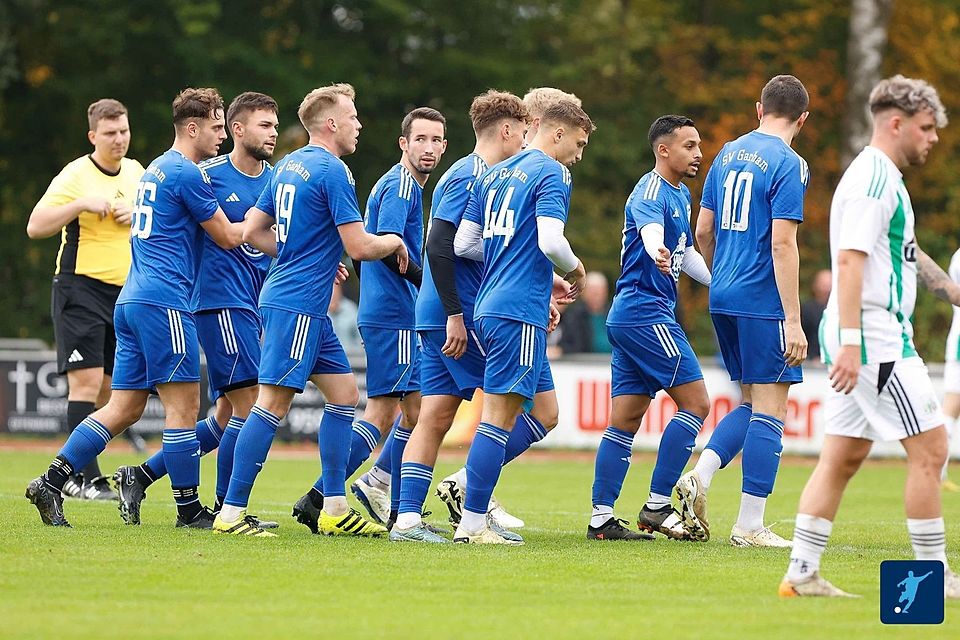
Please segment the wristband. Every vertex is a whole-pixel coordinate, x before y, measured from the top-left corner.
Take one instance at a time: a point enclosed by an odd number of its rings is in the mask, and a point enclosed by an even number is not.
[[[857,328],[841,328],[839,332],[840,334],[840,346],[862,346],[862,336],[861,329]]]

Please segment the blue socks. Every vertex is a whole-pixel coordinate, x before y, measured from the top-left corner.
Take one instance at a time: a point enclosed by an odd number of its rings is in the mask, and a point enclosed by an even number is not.
[[[58,455],[53,461],[44,476],[46,484],[52,489],[59,492],[69,476],[73,474],[76,470],[81,469],[103,451],[113,436],[103,424],[89,416],[80,422],[70,435]]]
[[[217,456],[217,469],[216,494],[218,501],[222,502],[226,495],[233,469],[236,445],[240,431],[245,421],[237,416],[232,416],[229,420],[221,438]],[[201,448],[203,444],[201,440]]]
[[[597,452],[595,464],[595,477],[592,490],[592,504],[613,507],[621,492],[624,480],[629,468],[633,441],[635,434],[608,426],[604,432]]]
[[[752,405],[744,403],[726,415],[717,425],[706,447],[714,451],[721,460],[721,468],[725,468],[743,448],[752,413]]]
[[[488,423],[480,422],[466,461],[467,484],[469,488],[465,496],[464,509],[475,514],[484,514],[488,511],[489,502],[503,465],[506,444],[509,438],[509,432]]]
[[[750,421],[743,449],[743,477],[742,492],[760,498],[765,498],[772,493],[779,466],[784,425],[783,421],[765,414],[754,413]]]
[[[687,411],[678,411],[667,425],[662,435],[651,482],[651,492],[659,495],[670,496],[676,483],[679,479],[692,453],[696,438],[703,424],[703,419]]]
[[[404,462],[400,468],[400,496],[398,513],[415,513],[419,516],[422,512],[424,504],[432,482],[433,474],[433,468],[426,465],[414,462]]]
[[[396,512],[399,507],[401,492],[401,469],[403,453],[412,432],[398,425],[393,430],[394,440],[391,449],[391,513]]]
[[[402,415],[398,415],[393,424],[385,440],[381,451],[375,463],[376,466],[387,474],[392,474],[392,457],[391,453],[394,439],[394,431],[399,425]]]
[[[217,422],[212,415],[198,422],[195,427],[196,437],[200,445],[201,455],[205,455],[211,451],[217,449],[220,444],[222,433]],[[150,469],[154,479],[158,479],[168,474],[163,454],[163,448],[146,460],[144,464]]]
[[[163,460],[168,472],[180,520],[184,522],[191,522],[202,509],[199,499],[198,490],[200,482],[200,465],[201,447],[195,428],[168,429],[163,429],[162,442]]]
[[[347,463],[345,478],[351,477],[368,458],[380,439],[380,431],[372,424],[363,420],[359,420],[352,425],[349,459]],[[323,491],[322,472],[312,487],[322,495]]]
[[[530,414],[522,411],[518,416],[507,442],[505,452],[504,461],[505,465],[527,450],[535,443],[543,439],[547,433],[545,427]]]
[[[224,504],[242,508],[247,506],[254,482],[265,461],[280,421],[276,416],[255,404],[238,434],[234,452],[234,462],[228,490],[224,500]]]
[[[355,407],[351,406],[326,403],[318,432],[318,444],[320,451],[321,467],[322,473],[321,477],[324,497],[345,497],[346,468],[350,454],[353,421],[355,416]]]

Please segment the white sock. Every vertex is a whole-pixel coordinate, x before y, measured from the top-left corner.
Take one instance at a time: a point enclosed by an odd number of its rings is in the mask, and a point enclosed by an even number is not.
[[[757,531],[763,528],[763,523],[766,499],[748,494],[742,492],[740,509],[736,525],[740,530],[747,533]]]
[[[219,515],[221,520],[224,522],[235,522],[239,520],[245,508],[236,506],[224,504],[221,508]]]
[[[348,504],[345,496],[339,496],[331,497],[325,496],[323,502],[323,511],[330,516],[337,516],[346,514],[348,510]]]
[[[453,476],[457,483],[459,484],[462,491],[465,491],[467,486],[467,475],[465,467],[461,467]]]
[[[940,517],[931,519],[907,519],[907,526],[916,559],[921,560],[938,560],[944,563],[944,570],[948,569],[945,549],[946,545],[946,540],[944,519]]]
[[[486,525],[486,514],[484,513],[477,514],[465,509],[464,509],[462,513],[460,528],[467,532],[472,534],[477,533],[483,529]]]
[[[392,475],[375,465],[365,474],[367,483],[375,488],[385,491],[389,490]]]
[[[807,580],[819,569],[821,556],[824,550],[832,530],[832,522],[826,519],[806,514],[798,513],[796,517],[796,521],[789,567],[787,573],[787,578],[795,583]]]
[[[406,512],[402,513],[399,513],[395,525],[398,529],[409,529],[418,526],[422,523],[422,518],[421,514],[414,512]]]
[[[709,489],[714,476],[721,466],[721,460],[715,451],[711,449],[705,449],[701,454],[696,464],[694,469],[697,473],[705,490]]]
[[[650,492],[647,500],[645,506],[652,510],[655,510],[672,504],[670,495],[663,495]]]
[[[948,454],[941,471],[941,482],[948,480],[948,470],[950,462],[949,444],[953,439],[953,434],[957,425],[958,419],[945,416],[945,427],[947,431],[948,441]]]
[[[592,515],[590,522],[590,526],[596,528],[601,526],[607,522],[613,515],[613,507],[604,505],[593,505]]]

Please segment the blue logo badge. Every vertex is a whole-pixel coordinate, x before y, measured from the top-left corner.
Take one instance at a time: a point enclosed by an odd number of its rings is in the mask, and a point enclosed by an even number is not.
[[[941,561],[917,560],[907,561],[890,560],[880,563],[880,619],[883,624],[941,624],[944,620],[944,567]]]

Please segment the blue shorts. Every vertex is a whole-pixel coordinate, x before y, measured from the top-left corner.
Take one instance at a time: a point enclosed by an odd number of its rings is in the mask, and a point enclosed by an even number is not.
[[[485,394],[518,394],[531,400],[536,394],[554,389],[551,369],[546,356],[546,329],[518,321],[494,317],[482,317],[476,323],[477,333],[481,344],[487,355],[483,389]]]
[[[653,398],[659,391],[703,379],[699,363],[680,325],[675,322],[650,325],[626,327],[615,326],[607,327],[607,332],[612,348],[611,364],[612,378],[612,396],[629,395],[646,395]]]
[[[797,383],[802,381],[802,370],[800,366],[788,367],[784,359],[785,343],[783,321],[775,319],[740,317],[714,313],[712,317],[724,365],[733,381],[739,381],[744,384]]]
[[[258,314],[248,309],[236,308],[228,308],[198,312],[194,315],[200,344],[206,357],[208,382],[212,399],[227,391],[257,385],[261,347],[260,342],[261,322]]]
[[[175,382],[199,382],[200,360],[197,333],[193,315],[188,312],[140,303],[122,303],[115,306],[114,319],[117,343],[112,383],[112,388],[120,390],[149,390],[160,384]]]
[[[420,353],[419,340],[415,331],[404,329],[400,330],[371,327],[359,327],[367,360],[366,387],[368,397],[389,396],[401,397],[405,394],[420,391]]]
[[[265,307],[260,309],[263,322],[263,344],[259,370],[259,383],[287,387],[302,391],[311,375],[318,374],[352,374],[352,369],[341,344],[333,329],[329,316],[317,317],[269,307]]]
[[[476,332],[472,329],[467,329],[467,349],[459,359],[454,359],[443,354],[442,347],[446,340],[446,330],[418,331],[421,343],[421,370],[420,379],[422,395],[443,395],[454,396],[469,400],[473,397],[475,390],[482,387],[486,362],[485,353],[479,342]]]

